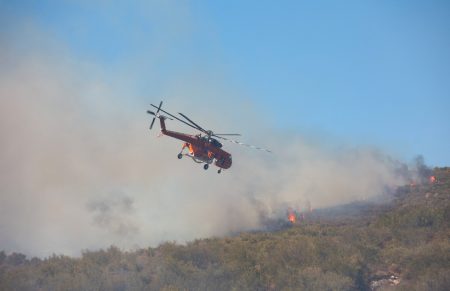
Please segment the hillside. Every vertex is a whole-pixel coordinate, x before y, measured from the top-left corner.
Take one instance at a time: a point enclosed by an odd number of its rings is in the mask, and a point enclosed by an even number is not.
[[[426,182],[420,185],[409,185],[399,188],[388,205],[348,205],[353,211],[328,210],[315,217],[276,231],[264,231],[245,233],[230,237],[202,239],[184,245],[168,242],[157,247],[125,252],[113,246],[105,250],[84,252],[80,259],[57,255],[45,259],[29,258],[17,253],[7,254],[0,252],[0,290],[376,290],[385,290],[391,288],[398,290],[446,290],[450,283],[450,168],[436,168],[433,172],[436,182]]]

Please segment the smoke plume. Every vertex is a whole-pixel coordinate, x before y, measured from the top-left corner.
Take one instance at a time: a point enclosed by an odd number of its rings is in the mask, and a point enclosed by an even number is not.
[[[88,204],[88,210],[92,213],[94,222],[98,227],[106,229],[120,236],[136,235],[139,231],[138,226],[128,218],[132,216],[134,211],[133,200],[129,197],[122,194],[117,194],[108,196],[104,199],[94,200]]]
[[[219,175],[212,169],[204,171],[201,166],[184,159],[180,161],[176,157],[182,143],[164,136],[157,139],[157,129],[149,133],[148,126],[151,119],[145,112],[150,102],[157,103],[159,99],[133,98],[135,92],[124,83],[111,81],[107,74],[91,64],[81,64],[69,58],[50,58],[39,54],[17,55],[5,46],[0,74],[0,248],[8,252],[17,251],[32,255],[45,256],[55,253],[77,255],[84,249],[97,249],[113,244],[123,248],[147,247],[168,240],[184,241],[210,236],[221,235],[258,228],[261,222],[261,215],[271,215],[286,205],[303,205],[308,201],[315,209],[374,197],[393,187],[404,184],[408,178],[399,168],[403,165],[377,149],[348,147],[332,148],[298,135],[278,132],[265,125],[258,114],[250,109],[251,102],[240,99],[204,98],[199,104],[194,96],[204,96],[211,93],[203,81],[189,79],[189,84],[177,81],[177,88],[168,87],[166,91],[183,98],[164,97],[166,110],[185,112],[201,124],[219,130],[242,130],[245,141],[273,149],[274,155],[254,151],[227,143],[224,148],[233,153],[233,168]],[[194,132],[168,121],[168,127],[185,132]],[[225,103],[241,105],[239,110]],[[221,113],[210,108],[221,108]],[[197,103],[210,110],[199,108]]]

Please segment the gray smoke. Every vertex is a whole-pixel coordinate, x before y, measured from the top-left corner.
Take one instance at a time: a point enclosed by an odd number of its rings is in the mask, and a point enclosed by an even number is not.
[[[105,230],[120,236],[131,236],[138,234],[139,230],[138,225],[132,221],[133,214],[135,210],[133,203],[134,203],[133,199],[121,193],[113,193],[102,199],[97,199],[88,203],[87,207],[89,212],[91,212],[93,217],[93,221],[96,225]]]
[[[314,209],[374,197],[393,187],[404,184],[409,178],[399,169],[400,163],[375,148],[331,147],[303,136],[271,130],[251,102],[217,84],[207,85],[202,78],[190,77],[172,82],[165,89],[164,100],[167,111],[183,111],[200,123],[218,131],[240,130],[244,135],[243,141],[274,149],[273,155],[225,144],[225,148],[233,153],[233,168],[219,175],[213,170],[204,171],[201,166],[184,159],[179,161],[176,157],[182,143],[164,136],[157,139],[157,129],[149,133],[148,126],[151,119],[145,112],[150,102],[158,102],[160,97],[148,98],[132,98],[140,95],[115,73],[113,77],[92,64],[80,63],[58,52],[52,57],[38,52],[22,55],[2,43],[0,81],[0,249],[41,256],[56,254],[78,255],[83,249],[105,248],[112,244],[125,248],[153,246],[165,240],[183,241],[259,228],[262,214],[269,217],[287,205],[304,205],[308,200]],[[176,130],[194,133],[189,129],[168,121],[168,126]],[[156,92],[149,92],[148,96],[157,96]]]

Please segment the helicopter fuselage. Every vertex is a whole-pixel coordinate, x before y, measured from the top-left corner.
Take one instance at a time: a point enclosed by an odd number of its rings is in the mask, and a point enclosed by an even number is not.
[[[185,143],[183,144],[182,151],[186,148],[188,148],[190,157],[197,161],[202,162],[209,164],[214,162],[215,165],[221,169],[227,169],[231,167],[232,163],[232,159],[231,154],[221,149],[222,145],[218,140],[211,137],[199,135],[191,135],[183,133],[167,130],[165,124],[164,118],[160,118],[161,132],[164,135],[184,141]]]

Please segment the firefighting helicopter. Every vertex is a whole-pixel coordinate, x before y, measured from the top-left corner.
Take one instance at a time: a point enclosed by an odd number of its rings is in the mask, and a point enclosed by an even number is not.
[[[183,119],[180,118],[162,109],[161,109],[163,101],[162,100],[158,106],[151,104],[150,105],[158,110],[154,112],[147,109],[147,113],[154,116],[149,129],[151,130],[157,117],[160,120],[161,134],[185,141],[180,152],[177,156],[179,160],[184,156],[190,157],[194,162],[204,164],[203,167],[206,171],[212,163],[219,168],[217,172],[220,174],[223,169],[229,169],[232,164],[232,155],[222,149],[223,145],[217,139],[225,140],[237,144],[249,147],[255,149],[265,151],[270,153],[271,151],[266,149],[254,146],[224,137],[225,136],[241,136],[237,133],[224,133],[218,134],[210,130],[206,130],[202,127],[193,121],[183,113],[178,113]],[[201,134],[193,135],[172,131],[166,129],[165,120],[176,120],[184,124],[201,132]],[[161,112],[167,115],[159,114]],[[187,153],[185,153],[185,149],[187,149]]]

